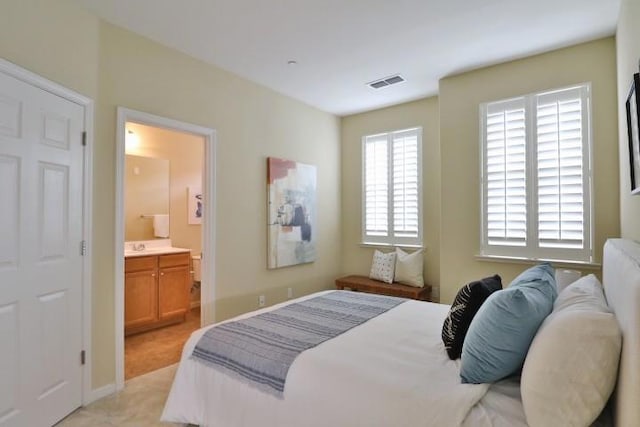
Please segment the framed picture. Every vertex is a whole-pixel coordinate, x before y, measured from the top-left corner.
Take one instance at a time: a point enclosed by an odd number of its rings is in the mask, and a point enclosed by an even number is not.
[[[635,73],[633,77],[633,82],[626,101],[626,108],[629,152],[631,190],[631,194],[640,194],[640,99],[639,95],[640,89],[640,73]]]
[[[188,207],[188,225],[197,225],[202,223],[203,205],[202,192],[200,188],[192,187],[187,187]]]
[[[312,262],[316,260],[316,240],[317,236],[316,221],[316,166],[310,165],[288,160],[271,157],[267,159],[268,177],[268,268],[271,269]]]

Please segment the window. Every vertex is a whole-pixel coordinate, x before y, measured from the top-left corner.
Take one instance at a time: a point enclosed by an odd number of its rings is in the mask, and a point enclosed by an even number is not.
[[[421,127],[363,137],[363,243],[418,246],[422,246],[421,187]]]
[[[591,215],[590,116],[589,84],[500,101],[481,104],[482,172],[482,231],[481,254],[488,256],[504,256],[524,258],[592,262]]]

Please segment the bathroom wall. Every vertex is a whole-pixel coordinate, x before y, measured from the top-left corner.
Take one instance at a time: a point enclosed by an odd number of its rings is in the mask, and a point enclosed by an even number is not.
[[[165,159],[147,157],[128,154],[125,159],[124,196],[124,209],[125,241],[154,240],[155,236],[152,215],[161,214],[169,214],[170,161]]]
[[[138,138],[139,142],[136,147],[128,146],[126,150],[127,154],[158,159],[165,159],[169,161],[169,198],[170,236],[173,246],[191,249],[193,254],[201,253],[201,225],[188,224],[188,208],[187,188],[201,189],[202,185],[204,150],[204,137],[134,123],[127,123],[127,130],[131,130]],[[134,216],[142,229],[151,227],[152,219],[139,219],[140,212],[131,213],[127,211],[125,217]],[[129,208],[125,203],[125,210]],[[152,214],[157,212],[148,212]]]

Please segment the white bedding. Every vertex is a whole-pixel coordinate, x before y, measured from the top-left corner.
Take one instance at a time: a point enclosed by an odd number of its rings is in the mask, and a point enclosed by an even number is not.
[[[288,374],[283,401],[252,388],[189,358],[196,343],[206,328],[194,332],[184,348],[181,362],[163,413],[162,420],[214,427],[257,426],[265,427],[305,426],[309,427],[344,426],[458,426],[463,423],[471,409],[487,393],[488,385],[460,384],[459,363],[448,359],[441,340],[441,326],[450,306],[411,300],[337,337],[301,354],[294,362]]]
[[[528,427],[520,393],[520,386],[519,377],[511,377],[492,384],[487,392],[479,402],[471,409],[461,427]]]

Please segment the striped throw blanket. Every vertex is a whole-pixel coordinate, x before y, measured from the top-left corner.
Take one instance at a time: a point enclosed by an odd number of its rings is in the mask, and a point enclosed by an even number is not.
[[[210,366],[247,384],[282,399],[287,373],[292,363],[299,354],[343,333],[377,316],[406,301],[407,299],[346,291],[335,291],[248,318],[219,325],[210,329],[201,337],[194,350],[191,357],[195,360]]]

